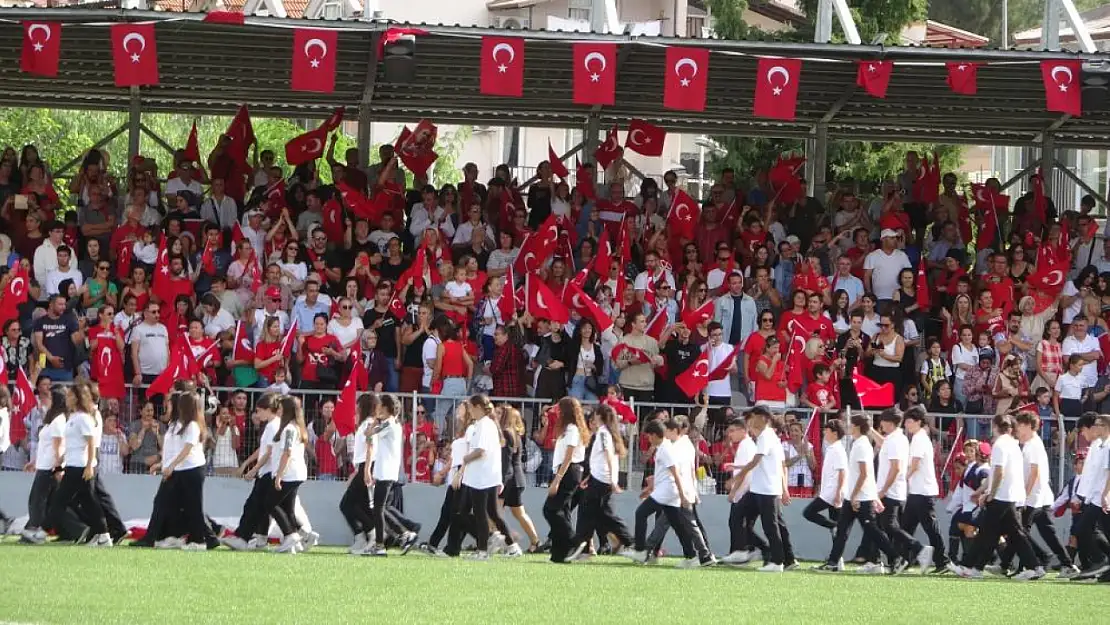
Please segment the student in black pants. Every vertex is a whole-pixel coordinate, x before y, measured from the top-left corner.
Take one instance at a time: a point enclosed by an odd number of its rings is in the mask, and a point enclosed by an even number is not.
[[[910,536],[909,550],[906,557],[915,559],[924,575],[932,563],[934,573],[944,573],[949,562],[945,552],[945,541],[939,529],[935,511],[935,501],[939,493],[932,439],[929,434],[930,427],[924,407],[919,405],[908,409],[903,416],[903,425],[910,438],[906,505],[901,524],[906,534]],[[929,540],[929,546],[923,546],[913,537],[919,524]]]
[[[76,503],[88,525],[89,539],[88,545],[94,547],[111,547],[115,543],[109,533],[104,511],[94,489],[97,460],[96,456],[102,433],[102,426],[88,383],[78,382],[66,390],[66,407],[69,414],[65,432],[64,475],[52,502],[50,515],[55,526],[70,534],[74,534],[80,531],[76,526],[63,527],[72,520],[64,513],[72,501]]]
[[[179,508],[181,521],[188,535],[188,541],[181,548],[188,551],[202,551],[216,547],[219,543],[208,524],[203,507],[203,490],[206,468],[206,460],[204,454],[204,442],[207,432],[202,405],[196,392],[180,392],[175,394],[174,411],[175,420],[170,426],[176,439],[177,454],[162,467],[163,479],[171,484],[175,505]]]
[[[248,479],[253,478],[252,489],[245,502],[237,528],[233,534],[220,539],[223,544],[234,550],[263,549],[267,545],[270,516],[266,505],[268,493],[272,490],[272,451],[273,439],[277,436],[280,420],[276,418],[278,395],[273,393],[265,393],[255,402],[253,419],[263,427],[258,448],[240,465],[240,472]]]
[[[782,503],[789,501],[784,464],[784,453],[771,414],[767,408],[758,405],[749,411],[746,417],[749,432],[755,437],[756,454],[740,471],[736,479],[742,482],[751,474],[750,495],[759,511],[763,532],[769,544],[766,561],[760,572],[781,572],[788,567],[794,568],[796,564],[788,530],[783,520],[781,509]]]
[[[359,396],[356,406],[359,418],[359,424],[354,434],[354,442],[352,463],[354,467],[353,475],[344,494],[339,503],[339,507],[354,536],[354,541],[349,550],[352,555],[361,555],[368,544],[372,542],[369,534],[373,529],[374,524],[370,506],[370,498],[367,484],[373,480],[368,480],[367,453],[371,438],[375,415],[378,409],[378,396],[371,391]]]
[[[367,546],[364,555],[385,556],[386,515],[390,495],[400,480],[401,472],[403,441],[403,430],[398,418],[400,406],[393,395],[383,395],[379,400],[377,420],[371,431],[372,435],[366,454],[369,465],[364,467],[365,483],[373,485],[372,521],[377,543]],[[415,531],[402,530],[400,544],[403,556],[416,544],[417,536]],[[409,524],[394,510],[391,514],[395,523],[404,527]]]
[[[823,429],[825,442],[827,446],[823,457],[820,487],[820,493],[803,509],[803,517],[808,521],[828,530],[835,530],[837,523],[837,517],[842,500],[842,495],[847,473],[847,456],[842,439],[844,435],[844,424],[838,419],[833,419],[825,423]],[[828,516],[821,516],[824,512]]]
[[[728,497],[731,503],[729,512],[730,546],[728,555],[722,558],[721,562],[727,564],[745,564],[761,553],[766,560],[768,545],[754,530],[755,523],[758,518],[758,510],[749,491],[750,477],[743,481],[733,478]],[[743,418],[735,417],[728,424],[727,435],[731,443],[737,445],[732,462],[726,463],[725,468],[731,477],[738,476],[741,470],[755,456],[756,446],[752,437],[748,435],[746,422]]]
[[[575,546],[572,542],[574,538],[574,529],[570,519],[571,501],[579,487],[582,473],[582,464],[585,460],[585,437],[589,435],[581,404],[574,397],[563,397],[557,406],[556,442],[553,459],[554,473],[542,511],[550,527],[551,549],[551,561],[557,563],[565,562]]]
[[[47,516],[51,500],[57,489],[58,481],[62,474],[63,448],[66,419],[65,394],[58,390],[53,390],[50,406],[45,415],[43,425],[38,433],[28,433],[37,437],[38,442],[34,464],[36,471],[28,497],[28,520],[25,528],[21,533],[21,542],[35,544],[43,544],[47,538],[46,529],[52,528]],[[71,517],[65,525],[85,527],[68,507],[64,513]]]
[[[308,439],[301,405],[297,399],[287,395],[278,400],[278,433],[271,443],[276,446],[273,453],[281,454],[273,478],[273,484],[266,497],[267,510],[278,525],[283,535],[283,540],[276,552],[294,554],[304,550],[300,533],[300,524],[296,517],[295,506],[297,490],[307,478],[307,466],[305,458],[305,446]]]
[[[595,409],[591,419],[594,432],[590,445],[588,484],[583,496],[578,525],[571,544],[576,546],[568,559],[574,560],[584,552],[595,531],[603,535],[614,534],[624,550],[618,555],[630,556],[633,539],[623,521],[616,515],[611,499],[613,494],[621,492],[617,481],[619,477],[619,458],[626,454],[626,449],[619,431],[619,425],[616,413],[610,406],[602,404]]]
[[[456,521],[452,520],[446,553],[453,556],[459,554],[463,533],[467,525],[464,516],[473,515],[472,526],[475,533],[477,550],[470,558],[477,560],[489,560],[489,519],[490,499],[496,499],[498,487],[502,485],[501,450],[503,442],[500,429],[494,419],[494,407],[487,397],[476,394],[466,402],[467,419],[471,422],[465,433],[467,449],[460,468],[455,474],[452,484],[460,501],[457,511]],[[519,551],[503,553],[507,557],[516,557],[520,555]]]

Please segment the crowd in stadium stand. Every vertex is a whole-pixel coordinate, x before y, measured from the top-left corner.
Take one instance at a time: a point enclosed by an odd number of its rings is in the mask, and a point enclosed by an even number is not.
[[[594,185],[559,180],[545,161],[525,186],[502,164],[482,183],[478,166],[466,164],[460,185],[408,184],[390,145],[380,148],[377,162],[364,168],[357,150],[325,158],[334,184],[323,181],[314,161],[286,171],[257,143],[246,161],[229,156],[226,136],[202,163],[176,153],[172,171],[159,171],[154,159],[135,157],[121,181],[108,174],[107,154],[92,149],[61,196],[51,176],[48,150],[5,148],[0,165],[0,291],[7,295],[14,280],[26,275],[28,300],[3,312],[3,355],[10,382],[21,369],[48,402],[50,384],[98,372],[95,355],[108,350],[122,358],[126,383],[149,386],[166,370],[180,341],[200,363],[203,383],[217,388],[339,390],[361,356],[368,389],[458,396],[484,391],[493,397],[579,398],[709,404],[709,422],[723,426],[736,406],[755,403],[831,410],[860,405],[853,373],[893,386],[899,407],[923,405],[932,413],[1002,414],[1027,405],[1043,417],[1046,442],[1059,414],[1076,418],[1085,410],[1106,411],[1110,382],[1103,369],[1110,304],[1110,249],[1093,218],[1094,199],[1061,214],[1032,179],[1029,192],[997,210],[958,190],[955,173],[939,174],[911,151],[902,174],[868,194],[851,180],[830,185],[822,196],[783,192],[781,163],[756,172],[723,171],[704,198],[689,237],[675,236],[676,174],[643,180],[634,194],[625,179]],[[118,464],[140,469],[158,455],[160,405],[120,401],[106,413]],[[527,280],[539,280],[570,312],[566,324],[545,319],[516,264],[526,240],[555,222],[559,242]],[[233,455],[217,471],[234,469],[250,430],[245,394],[230,393],[212,421],[214,446]],[[327,401],[309,407],[327,460],[313,468],[318,476],[343,475]],[[707,351],[710,369],[728,360],[735,345],[741,349],[728,374],[691,397],[676,380]],[[452,405],[433,401],[427,405],[419,451],[435,460]],[[26,433],[36,431],[35,412],[14,421],[5,468],[18,468],[31,452]],[[722,428],[702,444],[701,463],[715,467],[731,454]],[[528,415],[535,444],[549,454],[554,442],[542,414]],[[587,315],[567,290],[581,291],[597,305]],[[970,423],[968,436],[989,435],[986,419]],[[1002,196],[997,179],[983,187],[992,198]],[[369,213],[351,206],[368,200]]]

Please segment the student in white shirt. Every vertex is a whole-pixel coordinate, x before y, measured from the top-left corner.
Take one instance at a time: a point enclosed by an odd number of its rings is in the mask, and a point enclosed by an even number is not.
[[[449,459],[446,473],[433,478],[434,482],[445,484],[444,502],[441,507],[439,519],[427,542],[421,545],[421,550],[436,557],[448,557],[447,553],[438,547],[455,523],[459,523],[462,518],[456,518],[456,511],[460,506],[456,499],[460,497],[461,490],[455,483],[455,478],[463,464],[463,459],[467,453],[467,433],[471,425],[470,411],[467,407],[469,403],[465,402],[458,405],[455,415],[455,426],[456,438],[451,442]]]
[[[57,519],[64,518],[65,509],[74,500],[81,509],[84,519],[88,522],[90,535],[88,547],[112,547],[114,541],[108,530],[106,514],[95,491],[96,465],[96,452],[99,448],[102,431],[102,425],[93,395],[87,383],[78,382],[66,390],[66,406],[69,415],[65,429],[64,462],[65,470],[52,503],[50,518]]]
[[[902,414],[896,407],[882,411],[879,417],[880,432],[871,431],[871,437],[879,448],[876,480],[878,491],[878,498],[881,502],[883,509],[878,516],[879,527],[889,538],[901,556],[909,554],[914,538],[901,527],[902,512],[905,508],[907,493],[907,482],[906,477],[909,464],[909,441],[902,429]],[[900,573],[908,566],[909,560],[903,557],[890,563],[894,573]]]
[[[302,483],[307,479],[307,466],[305,458],[305,446],[308,439],[302,410],[299,400],[291,396],[282,396],[278,402],[278,432],[272,440],[271,463],[274,472],[273,485],[268,494],[266,508],[282,532],[283,540],[276,552],[294,554],[304,549],[300,523],[296,517],[294,507],[297,491]]]
[[[1011,578],[1018,581],[1037,580],[1046,574],[1040,565],[1018,518],[1016,506],[1026,500],[1022,453],[1017,441],[1012,435],[1014,426],[1012,417],[1008,415],[996,415],[993,420],[993,431],[995,435],[990,458],[992,472],[989,489],[980,496],[980,514],[978,520],[978,531],[966,560],[969,565],[958,569],[957,573],[963,578],[978,579],[983,577],[982,569],[993,556],[997,549],[1000,537],[1004,535],[1017,551],[1023,571]]]
[[[1110,432],[1110,420],[1105,416],[1096,416],[1092,414],[1083,416],[1077,423],[1077,429],[1090,443],[1081,477],[1072,501],[1082,503],[1079,519],[1075,522],[1074,533],[1079,539],[1079,557],[1089,562],[1084,571],[1072,578],[1078,580],[1087,579],[1098,576],[1101,582],[1110,569],[1110,561],[1106,560],[1110,549],[1105,537],[1097,529],[1101,523],[1105,528],[1105,517],[1104,506],[1110,505],[1107,501],[1108,472],[1110,472],[1110,448],[1107,443]]]
[[[11,445],[10,436],[10,427],[12,407],[11,398],[10,394],[5,386],[0,392],[0,454],[7,452]],[[11,519],[0,510],[0,536],[6,533],[11,523]],[[18,463],[22,466],[23,462]]]
[[[806,520],[833,532],[836,527],[837,514],[843,502],[843,494],[848,466],[848,457],[842,440],[845,434],[843,422],[838,419],[832,419],[824,425],[823,430],[826,447],[822,464],[820,486],[820,492],[804,509],[803,516]],[[827,518],[820,515],[828,510]]]
[[[206,470],[206,461],[204,453],[204,441],[208,434],[201,401],[195,392],[176,393],[174,408],[175,421],[168,427],[177,439],[176,457],[166,456],[162,468],[163,480],[171,482],[175,504],[182,512],[183,527],[188,530],[189,542],[180,547],[186,551],[204,551],[219,544],[206,520],[203,507],[203,489]]]
[[[55,389],[51,394],[51,403],[43,418],[43,424],[37,435],[38,440],[34,462],[35,474],[28,498],[28,518],[25,528],[21,533],[21,543],[44,544],[47,535],[43,527],[47,520],[47,512],[57,486],[56,475],[62,473],[63,447],[66,424],[66,402],[64,393]]]
[[[476,394],[465,403],[471,423],[466,432],[467,452],[462,461],[462,465],[453,477],[452,486],[457,490],[465,486],[467,490],[462,495],[467,504],[459,509],[461,515],[472,514],[477,550],[470,558],[476,560],[489,560],[489,499],[496,498],[498,487],[502,485],[501,450],[503,442],[500,431],[493,418],[494,407],[487,397]],[[464,528],[462,523],[451,523],[446,554],[454,557],[460,554]]]
[[[403,431],[399,421],[400,406],[398,400],[392,395],[382,395],[379,400],[377,420],[374,426],[366,460],[369,464],[364,467],[363,478],[367,486],[373,486],[372,500],[373,526],[377,540],[376,544],[368,544],[365,554],[375,556],[386,556],[384,545],[386,508],[392,491],[399,481],[401,472],[403,441]],[[415,532],[406,531],[399,537],[403,556],[416,544],[417,536]],[[407,526],[412,524],[401,518],[400,523]]]
[[[575,534],[571,544],[576,546],[568,559],[575,560],[583,553],[596,530],[605,535],[611,534],[616,536],[622,547],[620,555],[627,557],[631,555],[632,537],[623,521],[617,516],[610,496],[623,491],[619,485],[619,459],[627,453],[620,431],[618,417],[611,406],[602,403],[595,408],[591,418],[593,434],[589,457],[589,473],[588,484],[582,500]]]
[[[796,565],[788,530],[783,520],[781,506],[790,502],[790,495],[787,489],[783,447],[772,423],[773,418],[768,408],[757,405],[746,416],[749,430],[756,440],[756,454],[735,479],[742,481],[751,473],[750,492],[758,508],[763,532],[769,544],[768,556],[760,572],[782,572],[788,567],[795,569]]]
[[[693,529],[705,545],[709,543],[699,516],[697,506],[700,501],[697,485],[696,473],[697,465],[697,451],[689,437],[690,422],[688,416],[676,414],[673,418],[679,427],[679,437],[674,441],[675,453],[681,459],[680,474],[683,478],[685,491],[693,494],[690,510]],[[660,548],[671,526],[665,515],[657,520],[647,543],[647,553],[656,553]],[[699,565],[697,546],[692,543],[683,549],[686,560],[682,565],[691,568]]]
[[[939,530],[935,512],[935,503],[940,489],[937,481],[933,442],[929,434],[929,427],[924,406],[917,405],[908,409],[903,416],[903,423],[906,433],[910,436],[909,455],[909,465],[907,473],[907,498],[902,523],[905,532],[912,537],[919,524],[929,540],[929,546],[923,546],[914,539],[907,555],[916,559],[922,574],[926,573],[930,562],[934,565],[934,574],[947,570],[948,559],[945,553],[944,539]]]
[[[373,434],[373,428],[379,408],[378,395],[372,392],[366,392],[359,396],[356,405],[359,423],[353,435],[353,448],[351,456],[351,463],[354,469],[346,490],[339,503],[339,508],[354,535],[354,540],[349,550],[351,555],[362,555],[368,546],[375,543],[371,535],[374,527],[374,520],[371,509],[369,486],[372,481],[364,478],[369,474],[366,464]]]
[[[267,495],[272,486],[272,472],[270,468],[271,446],[274,438],[278,433],[277,404],[280,396],[273,393],[264,393],[255,404],[252,419],[256,425],[262,427],[258,448],[240,464],[240,471],[246,479],[253,479],[252,489],[244,504],[241,517],[234,533],[221,539],[222,544],[234,550],[260,550],[265,548],[267,544],[270,516],[266,507]]]
[[[723,469],[731,472],[730,487],[728,498],[731,503],[729,518],[730,540],[730,553],[721,559],[721,563],[738,565],[747,563],[757,555],[766,551],[768,546],[761,536],[754,532],[754,526],[759,515],[753,499],[749,494],[750,475],[743,481],[736,479],[742,468],[748,464],[756,454],[756,445],[753,438],[748,435],[747,424],[743,418],[737,416],[728,423],[727,434],[730,441],[737,446],[731,463],[726,463]]]
[[[879,505],[874,469],[874,453],[869,437],[871,430],[871,417],[865,414],[855,414],[850,418],[852,442],[848,455],[847,479],[841,496],[843,500],[837,519],[837,526],[832,548],[826,562],[813,570],[823,572],[844,571],[843,553],[854,521],[858,521],[864,533],[864,540],[870,541],[893,563],[899,559],[888,537],[878,528],[875,516],[875,508]],[[885,571],[880,563],[867,563],[856,571],[865,574],[880,574]]]
[[[557,405],[556,439],[552,464],[554,473],[543,508],[543,515],[550,528],[549,537],[551,544],[551,562],[565,563],[576,546],[572,544],[574,531],[570,516],[572,501],[581,481],[586,444],[585,439],[589,434],[581,405],[577,399],[565,396]]]

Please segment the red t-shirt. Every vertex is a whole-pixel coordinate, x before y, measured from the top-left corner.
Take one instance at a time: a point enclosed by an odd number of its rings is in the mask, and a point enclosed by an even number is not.
[[[863,263],[859,261],[870,253],[871,249],[861,249],[858,247],[851,247],[843,254],[852,261],[853,265],[851,272],[854,276],[862,280],[864,279],[865,271],[863,267]]]
[[[911,230],[910,216],[904,211],[889,211],[880,218],[880,227],[883,229],[892,229],[901,231],[907,235]]]
[[[194,284],[189,280],[184,278],[178,279],[170,278],[166,283],[163,294],[167,297],[162,303],[160,312],[161,320],[165,325],[166,321],[173,312],[174,304],[178,296],[183,295],[187,296],[191,298],[194,294]],[[166,324],[168,329],[172,329],[170,325]]]
[[[338,471],[338,464],[330,441],[321,435],[317,439],[314,447],[317,460],[317,475],[335,475]]]
[[[821,384],[815,381],[809,384],[806,390],[806,396],[810,402],[818,406],[824,406],[828,401],[833,401],[833,408],[837,408],[837,401],[835,392],[830,387],[830,385]]]
[[[319,380],[316,367],[330,363],[330,358],[322,352],[325,347],[330,347],[337,351],[341,349],[341,345],[335,336],[329,334],[322,336],[310,335],[305,338],[302,347],[306,356],[302,368],[302,379],[306,381],[315,382]]]
[[[749,368],[754,368],[755,363],[762,354],[766,344],[766,338],[758,332],[753,332],[744,343],[743,350],[744,354],[748,355]],[[752,372],[750,369],[746,374],[750,380],[752,376]]]
[[[756,401],[786,401],[787,389],[778,385],[779,381],[783,380],[783,373],[784,363],[781,358],[776,364],[769,380],[760,375],[756,374],[752,376],[755,381],[755,395]],[[770,359],[764,356],[759,359],[767,365],[770,365]]]
[[[754,255],[756,249],[765,246],[767,241],[767,231],[761,231],[758,235],[748,230],[744,230],[740,236],[740,240],[744,249],[749,253]]]
[[[215,370],[216,366],[221,360],[218,348],[211,351],[208,350],[216,343],[213,339],[205,337],[198,341],[194,341],[190,338],[188,342],[191,351],[198,364],[202,369],[206,376],[211,380],[215,379]],[[210,358],[204,354],[211,354]]]
[[[992,303],[1002,310],[1002,314],[1005,315],[1014,307],[1014,285],[1011,277],[1000,277],[992,274],[987,276],[985,280],[988,288],[992,295]]]
[[[281,341],[272,342],[268,341],[260,341],[255,348],[255,357],[260,360],[265,360],[271,357],[281,350]],[[280,359],[270,365],[258,370],[258,373],[272,380],[274,374],[282,364],[282,360]]]

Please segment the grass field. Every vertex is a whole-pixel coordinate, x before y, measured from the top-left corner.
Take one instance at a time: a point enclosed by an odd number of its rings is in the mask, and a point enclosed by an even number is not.
[[[1017,624],[1044,625],[1110,622],[1110,587],[1048,580],[1025,584],[999,579],[970,582],[949,577],[824,575],[801,571],[775,575],[725,568],[676,570],[671,559],[652,567],[636,566],[612,557],[571,565],[553,565],[538,556],[485,562],[434,559],[418,553],[381,559],[350,557],[336,550],[320,549],[294,556],[256,553],[156,551],[123,547],[101,550],[67,546],[26,547],[8,542],[0,546],[0,623],[252,624],[331,623],[565,623],[807,623]]]

